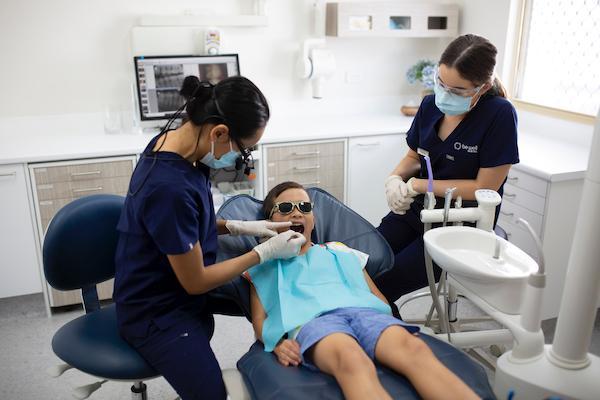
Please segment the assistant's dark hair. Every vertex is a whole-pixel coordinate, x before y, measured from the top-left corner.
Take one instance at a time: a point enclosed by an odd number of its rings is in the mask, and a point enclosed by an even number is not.
[[[439,64],[443,64],[449,67],[456,69],[463,78],[470,81],[477,86],[493,81],[493,86],[488,93],[503,97],[507,97],[506,90],[498,78],[494,76],[494,70],[496,63],[497,48],[488,40],[482,37],[471,34],[465,34],[455,39],[447,46],[440,59]]]
[[[247,78],[239,76],[227,78],[213,86],[207,82],[201,82],[196,76],[187,76],[184,80],[180,93],[188,102],[185,110],[189,121],[199,126],[205,123],[223,123],[229,127],[231,137],[237,141],[253,137],[257,129],[265,127],[270,117],[270,111],[266,98],[257,86]]]
[[[302,185],[296,182],[291,181],[287,181],[279,184],[272,188],[268,193],[264,200],[262,207],[262,211],[265,219],[269,219],[270,215],[272,209],[275,204],[275,199],[282,193],[289,189],[301,189],[307,191]]]

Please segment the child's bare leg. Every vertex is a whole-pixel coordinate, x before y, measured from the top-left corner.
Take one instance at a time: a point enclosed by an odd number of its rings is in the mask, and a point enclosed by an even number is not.
[[[413,335],[400,326],[391,326],[382,332],[375,349],[376,360],[408,378],[421,396],[425,399],[478,399],[479,397],[463,382],[440,362],[426,344],[419,338]]]
[[[353,337],[342,333],[334,333],[322,339],[311,348],[312,361],[320,370],[334,376],[341,388],[346,399],[392,399],[379,382],[373,362],[367,355]]]

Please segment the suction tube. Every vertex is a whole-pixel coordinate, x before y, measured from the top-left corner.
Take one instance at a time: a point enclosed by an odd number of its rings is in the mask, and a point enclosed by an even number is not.
[[[435,277],[433,269],[433,262],[424,245],[424,252],[426,271],[428,281],[428,285],[430,290],[433,304],[427,319],[426,324],[427,327],[429,325],[431,320],[433,306],[438,314],[438,318],[440,322],[440,327],[443,327],[448,336],[448,341],[451,342],[449,323],[446,312],[439,300],[439,293],[436,287]],[[440,279],[439,287],[440,291],[445,282],[444,275],[442,275]],[[431,223],[426,223],[424,226],[424,233],[431,229]]]

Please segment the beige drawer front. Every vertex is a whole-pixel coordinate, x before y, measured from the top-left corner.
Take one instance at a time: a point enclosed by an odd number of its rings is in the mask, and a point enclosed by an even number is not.
[[[342,186],[338,186],[336,187],[326,188],[322,188],[327,191],[336,198],[341,201],[344,201],[344,189]]]
[[[506,183],[517,187],[538,195],[539,196],[546,197],[548,182],[542,179],[538,178],[517,170],[512,167],[508,175]]]
[[[509,202],[528,209],[539,214],[544,214],[545,206],[545,197],[540,196],[517,186],[510,184],[505,184],[503,198],[503,202]]]
[[[503,201],[499,217],[498,224],[504,228],[505,223],[509,223],[524,231],[526,228],[516,222],[519,218],[523,218],[531,225],[534,230],[541,238],[542,236],[543,216],[533,212],[523,207],[521,207],[511,202]]]
[[[50,287],[51,307],[57,307],[81,303],[81,290],[60,291]],[[112,298],[114,283],[114,278],[101,283],[96,286],[97,288],[99,300],[104,300]]]
[[[272,176],[268,176],[267,181],[267,186],[269,190],[279,183],[287,181],[294,181],[308,187],[313,186],[324,188],[339,186],[344,187],[344,171],[342,167],[339,167],[335,169],[298,171],[286,174]]]
[[[310,160],[310,163],[305,160],[289,161],[280,161],[268,162],[267,169],[267,176],[277,178],[284,176],[307,176],[311,174],[324,176],[329,174],[330,171],[334,171],[343,170],[344,166],[344,161],[343,157],[327,157],[314,160]]]
[[[131,160],[124,160],[120,161],[112,161],[96,163],[67,165],[63,166],[41,167],[34,168],[34,172],[36,184],[48,184],[71,181],[75,181],[104,178],[116,177],[131,176],[133,169],[133,164]]]
[[[328,143],[321,143],[271,147],[267,148],[267,158],[269,162],[273,161],[292,160],[299,160],[307,158],[312,159],[323,157],[336,156],[343,156],[344,152],[344,142],[332,142]]]
[[[47,224],[61,208],[69,203],[74,200],[70,198],[69,199],[47,200],[42,200],[38,202],[38,206],[40,217],[42,221],[42,226],[44,233],[46,230]]]
[[[128,188],[130,176],[119,177],[103,179],[90,179],[79,181],[65,182],[61,182],[53,184],[37,184],[36,187],[39,201],[48,200],[63,199],[67,198],[72,199],[93,194],[125,194]]]

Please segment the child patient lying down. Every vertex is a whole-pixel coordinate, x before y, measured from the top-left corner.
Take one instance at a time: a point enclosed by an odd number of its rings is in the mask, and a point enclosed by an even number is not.
[[[365,270],[368,255],[339,243],[312,244],[310,240],[315,221],[309,196],[300,183],[284,182],[273,188],[266,197],[263,207],[265,217],[274,221],[291,222],[291,229],[304,235],[306,240],[298,256],[284,260],[272,260],[252,268],[244,275],[251,283],[251,309],[253,326],[257,339],[264,343],[265,351],[274,352],[279,362],[287,367],[301,364],[312,370],[319,370],[334,376],[347,399],[392,399],[377,378],[374,360],[407,377],[423,398],[440,399],[467,399],[478,398],[476,394],[438,360],[428,347],[417,335],[418,327],[408,325],[391,316],[390,307]]]

